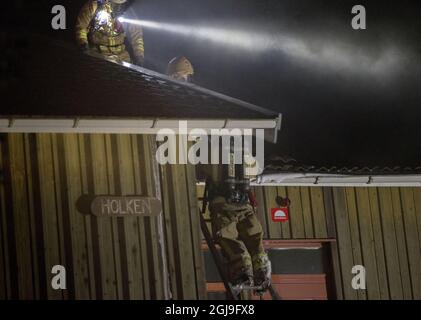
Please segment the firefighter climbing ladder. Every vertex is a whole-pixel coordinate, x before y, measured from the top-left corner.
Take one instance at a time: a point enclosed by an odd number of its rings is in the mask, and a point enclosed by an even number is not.
[[[200,219],[201,229],[216,265],[221,278],[224,284],[229,299],[236,300],[240,300],[244,291],[260,290],[262,287],[252,286],[242,286],[240,285],[234,286],[230,283],[229,278],[224,269],[224,264],[218,251],[215,245],[214,239],[212,237],[208,227],[207,222],[204,216],[205,215],[208,203],[208,182],[206,184],[203,197],[198,199],[202,201],[202,206],[200,214]],[[278,294],[271,284],[268,289],[271,295],[273,300],[281,300]]]

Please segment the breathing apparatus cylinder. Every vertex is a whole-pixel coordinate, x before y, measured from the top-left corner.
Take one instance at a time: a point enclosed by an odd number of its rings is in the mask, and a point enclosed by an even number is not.
[[[225,187],[226,198],[229,203],[238,203],[236,204],[246,203],[248,200],[248,195],[250,188],[250,177],[246,174],[243,150],[237,151],[237,152],[241,152],[241,157],[242,163],[238,164],[235,162],[236,158],[236,153],[235,147],[234,138],[231,137],[229,146],[229,156],[227,168],[224,181]]]

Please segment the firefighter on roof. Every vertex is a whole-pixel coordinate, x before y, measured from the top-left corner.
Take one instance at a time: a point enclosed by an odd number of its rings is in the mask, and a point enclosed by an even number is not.
[[[90,49],[108,57],[142,66],[144,61],[144,47],[143,32],[140,26],[132,24],[123,24],[117,19],[126,11],[128,4],[128,0],[89,0],[82,8],[77,19],[76,26],[76,39],[79,46],[84,50]]]
[[[271,264],[263,245],[263,229],[255,214],[256,203],[250,189],[250,180],[253,176],[253,168],[244,164],[239,166],[232,162],[235,155],[234,144],[232,139],[228,146],[222,146],[228,149],[230,160],[228,165],[201,165],[199,169],[201,175],[205,175],[208,193],[209,207],[211,216],[213,237],[220,246],[223,254],[228,261],[230,272],[229,277],[233,285],[254,286],[262,288],[256,293],[261,294],[268,289],[271,283]],[[182,81],[191,82],[195,70],[189,60],[184,57],[179,57],[171,60],[168,66],[167,74],[171,77]]]
[[[188,82],[192,82],[194,73],[194,69],[191,63],[187,58],[183,57],[177,57],[173,59],[169,62],[169,63],[167,71],[167,75],[175,79]]]

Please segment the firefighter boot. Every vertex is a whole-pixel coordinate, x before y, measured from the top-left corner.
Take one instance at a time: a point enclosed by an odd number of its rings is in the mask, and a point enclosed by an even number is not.
[[[258,295],[262,295],[269,287],[271,284],[271,273],[272,273],[270,260],[268,258],[267,254],[263,254],[259,256],[258,256],[253,259],[254,277],[254,281],[256,286],[261,287],[261,290],[257,290],[256,292]]]

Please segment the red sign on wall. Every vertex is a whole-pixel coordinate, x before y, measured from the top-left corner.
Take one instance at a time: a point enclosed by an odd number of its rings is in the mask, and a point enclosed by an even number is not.
[[[287,207],[281,207],[279,208],[273,208],[271,209],[272,219],[275,222],[285,222],[289,220],[289,208]]]

